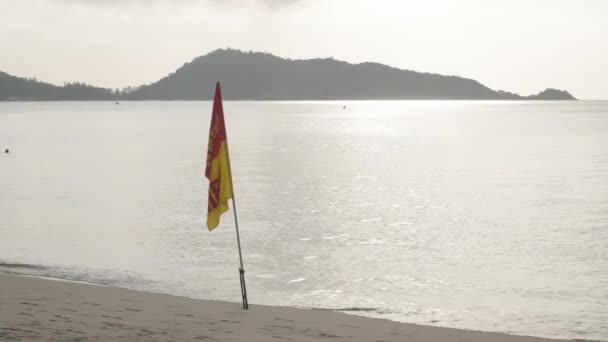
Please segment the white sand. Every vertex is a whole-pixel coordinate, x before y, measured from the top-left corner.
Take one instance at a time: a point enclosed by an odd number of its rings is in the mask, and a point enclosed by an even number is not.
[[[503,342],[527,342],[558,341],[546,339],[405,324],[384,320],[359,317],[336,312],[252,305],[248,311],[242,310],[241,304],[200,300],[114,288],[20,276],[0,274],[0,341],[7,341],[237,341],[405,341],[438,342],[443,341],[466,342],[488,341]]]

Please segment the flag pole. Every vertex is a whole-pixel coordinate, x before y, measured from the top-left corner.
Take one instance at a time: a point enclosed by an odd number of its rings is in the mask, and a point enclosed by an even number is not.
[[[235,196],[232,173],[231,167],[230,156],[228,145],[227,128],[225,134],[226,140],[226,149],[228,168],[230,176],[231,187],[232,193],[232,204],[233,209],[236,232],[238,250],[239,256],[239,260],[240,264],[239,273],[241,289],[243,309],[248,310],[248,301],[245,280],[245,270],[244,270],[239,231],[238,221]],[[224,124],[225,127],[225,121]]]

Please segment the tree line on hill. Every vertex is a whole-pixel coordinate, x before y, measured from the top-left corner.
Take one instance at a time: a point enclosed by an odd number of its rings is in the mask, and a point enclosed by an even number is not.
[[[219,49],[185,64],[174,72],[156,82],[138,87],[113,90],[77,82],[58,86],[33,79],[20,78],[0,71],[0,100],[39,101],[84,100],[212,100],[216,80],[221,80],[224,98],[234,100],[287,100],[426,99],[500,100],[576,100],[569,92],[549,88],[535,95],[523,96],[507,91],[495,91],[472,79],[399,69],[382,64],[369,62],[353,64],[331,58],[303,60],[284,59],[267,53],[251,52],[229,49]]]

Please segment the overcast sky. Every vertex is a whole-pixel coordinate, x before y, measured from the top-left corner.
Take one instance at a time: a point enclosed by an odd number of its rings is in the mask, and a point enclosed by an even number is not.
[[[58,84],[76,80],[106,87],[119,88],[154,82],[194,58],[216,49],[228,47],[272,53],[283,57],[298,58],[330,57],[351,62],[375,61],[406,69],[474,78],[492,88],[512,91],[527,95],[551,87],[569,90],[577,97],[587,99],[608,99],[608,0],[279,0],[0,0],[0,70],[19,76],[33,77]]]

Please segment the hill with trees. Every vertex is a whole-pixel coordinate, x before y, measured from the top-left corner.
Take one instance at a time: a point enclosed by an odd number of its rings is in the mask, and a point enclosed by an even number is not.
[[[109,89],[96,87],[81,83],[67,83],[63,86],[57,86],[49,83],[41,82],[33,78],[20,78],[0,71],[0,100],[40,101],[79,100],[113,100],[121,95]]]
[[[443,99],[474,100],[576,100],[569,92],[549,88],[538,94],[526,97],[510,92],[493,90],[472,79],[406,70],[369,62],[353,64],[331,58],[302,60],[285,59],[267,53],[251,52],[229,49],[219,49],[186,63],[176,71],[154,83],[123,91],[114,91],[79,83],[67,84],[61,87],[31,79],[23,79],[0,72],[0,100],[212,100],[216,80],[221,81],[225,100],[316,100],[353,99]]]

